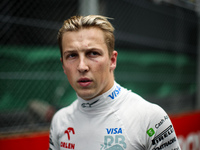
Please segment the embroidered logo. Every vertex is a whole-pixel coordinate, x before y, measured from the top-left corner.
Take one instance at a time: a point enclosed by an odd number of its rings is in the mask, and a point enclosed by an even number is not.
[[[154,135],[155,134],[155,130],[154,132],[153,128],[150,128],[147,132],[147,133],[149,136],[150,137]]]
[[[104,144],[101,144],[101,150],[125,150],[127,146],[125,142],[125,137],[122,135],[117,135],[113,136],[109,135],[111,136],[105,136],[104,139]]]
[[[81,105],[83,108],[88,107],[93,107],[91,106],[99,101],[99,99],[97,100],[92,103],[82,103]]]
[[[111,98],[111,99],[115,99],[119,94],[121,90],[121,87],[117,86],[116,86],[115,90],[112,92],[113,93],[107,96]]]
[[[70,134],[72,131],[72,134],[75,134],[75,132],[73,128],[71,127],[70,127],[66,130],[65,130],[64,134],[65,132],[68,136],[68,140],[70,140]]]
[[[106,128],[107,134],[108,135],[104,136],[104,144],[101,144],[101,149],[99,150],[125,150],[127,147],[125,140],[125,138],[122,134],[121,136],[122,132],[122,128]]]
[[[174,130],[171,124],[170,126],[166,128],[163,132],[158,135],[152,140],[152,144],[154,145],[158,143],[166,138],[174,132]]]
[[[122,128],[109,128],[111,129],[107,128],[106,127],[107,133],[108,134],[122,134]]]
[[[68,149],[75,149],[75,144],[74,143],[62,142],[60,143],[60,147],[62,147]],[[70,135],[72,134],[70,133],[75,134],[75,132],[73,128],[72,127],[68,127],[67,131],[66,129],[64,133],[65,135],[66,133],[69,141],[70,139]]]

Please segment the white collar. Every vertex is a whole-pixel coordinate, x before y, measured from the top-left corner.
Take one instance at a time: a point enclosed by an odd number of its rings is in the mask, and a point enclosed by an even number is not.
[[[93,113],[97,113],[107,110],[106,108],[109,108],[113,103],[114,105],[114,103],[120,94],[122,89],[122,88],[119,84],[118,85],[115,81],[114,84],[112,88],[106,92],[101,95],[98,96],[90,100],[85,100],[80,97],[77,94],[78,100],[78,105],[79,109],[83,112]]]

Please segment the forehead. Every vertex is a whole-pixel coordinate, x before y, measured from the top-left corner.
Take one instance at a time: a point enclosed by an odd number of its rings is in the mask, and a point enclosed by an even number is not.
[[[82,46],[80,47],[87,46],[102,45],[106,45],[104,36],[104,32],[101,29],[97,28],[91,27],[89,28],[84,28],[77,31],[70,31],[63,34],[62,43],[63,49],[75,46]]]

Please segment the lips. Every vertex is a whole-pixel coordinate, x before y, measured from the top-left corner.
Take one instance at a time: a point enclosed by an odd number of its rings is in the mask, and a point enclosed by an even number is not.
[[[89,86],[92,82],[92,80],[88,78],[80,78],[78,81],[79,85],[83,87],[85,87]]]

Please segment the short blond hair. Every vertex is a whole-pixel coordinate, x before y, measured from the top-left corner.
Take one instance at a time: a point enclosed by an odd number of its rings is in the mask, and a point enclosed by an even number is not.
[[[63,34],[67,32],[74,31],[79,31],[79,30],[84,28],[95,27],[100,29],[104,32],[105,42],[107,46],[109,55],[110,56],[114,49],[115,41],[114,32],[114,28],[110,22],[107,20],[110,18],[99,15],[89,15],[87,16],[73,16],[67,20],[65,20],[63,25],[59,31],[58,34],[58,42],[60,50],[61,55],[61,59],[63,57],[62,52],[62,42]]]

